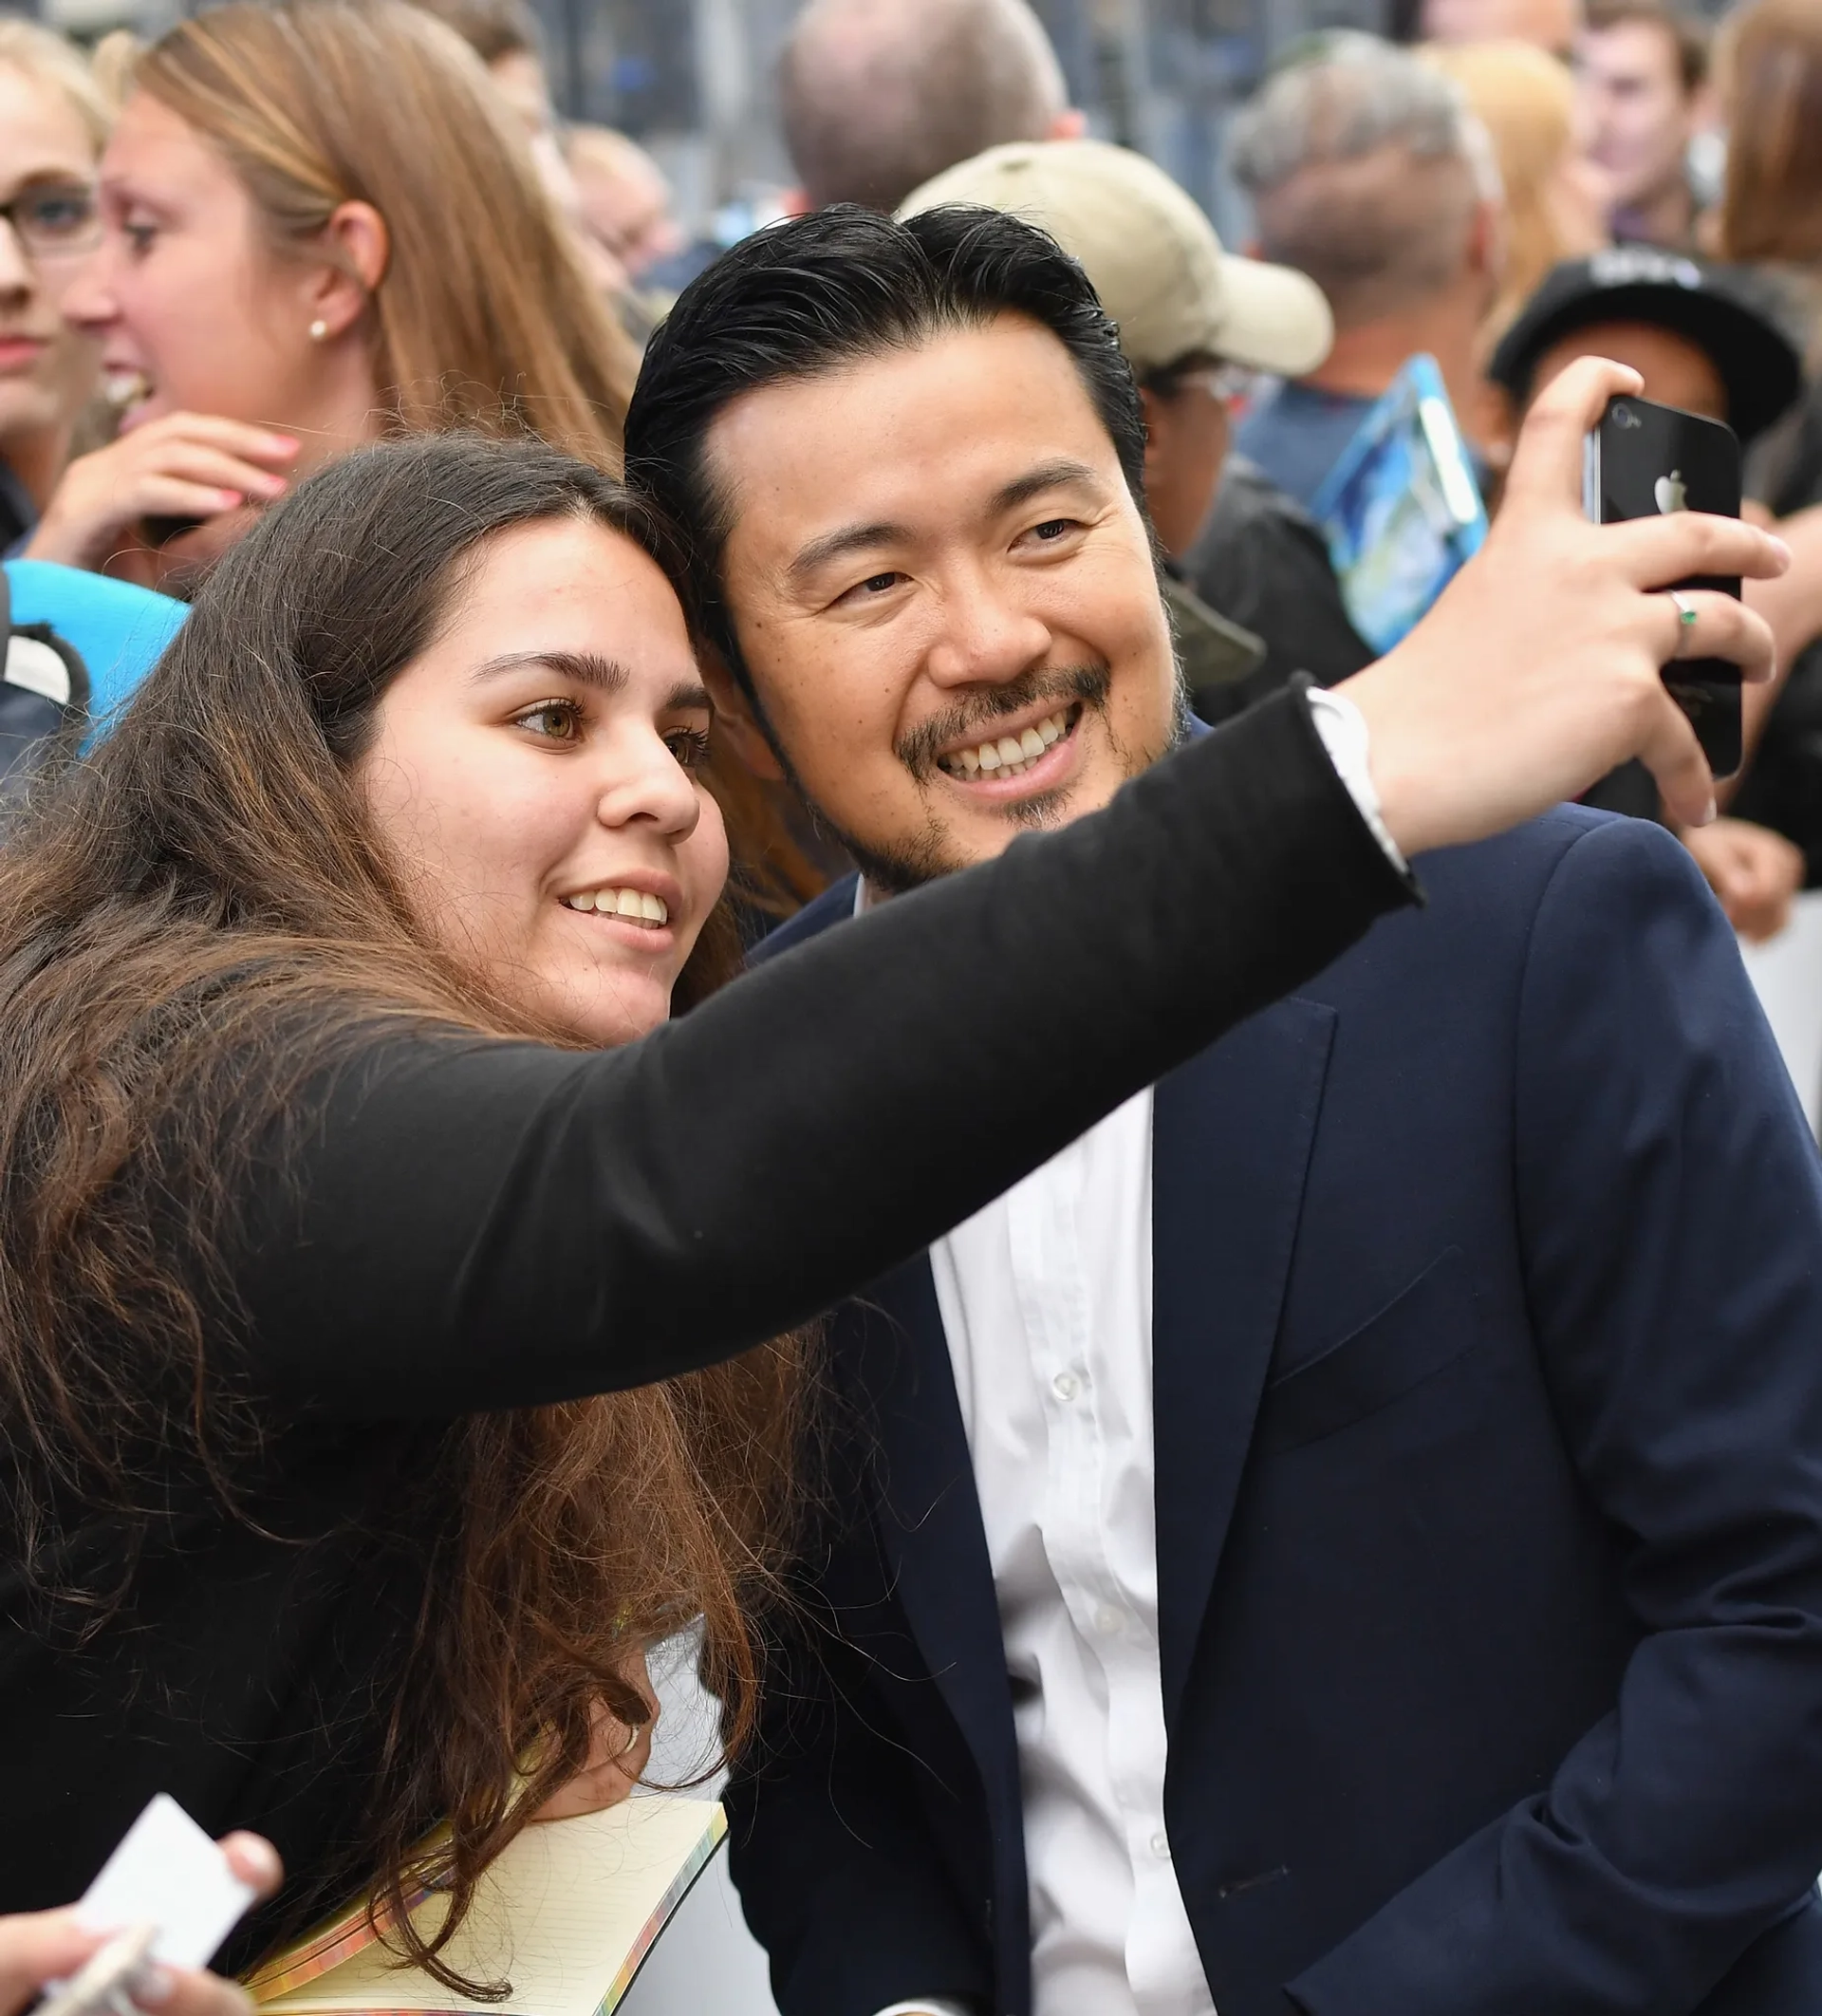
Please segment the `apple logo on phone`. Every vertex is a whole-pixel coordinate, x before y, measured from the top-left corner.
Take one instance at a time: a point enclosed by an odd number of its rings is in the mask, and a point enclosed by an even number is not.
[[[1668,514],[1683,512],[1686,507],[1686,487],[1682,478],[1680,471],[1673,469],[1667,476],[1659,477],[1655,482],[1653,493],[1656,505],[1661,513]]]

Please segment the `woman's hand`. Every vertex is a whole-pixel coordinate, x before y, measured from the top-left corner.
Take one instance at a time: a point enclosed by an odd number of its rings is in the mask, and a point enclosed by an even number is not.
[[[207,521],[250,505],[269,504],[284,494],[301,444],[292,437],[216,416],[178,413],[152,420],[68,465],[26,549],[26,556],[100,571],[123,548],[139,546],[145,520]]]
[[[1681,835],[1735,929],[1747,940],[1760,943],[1778,934],[1789,923],[1794,899],[1802,887],[1806,864],[1802,852],[1783,836],[1762,826],[1723,816],[1705,828],[1693,829]]]
[[[0,2016],[18,2016],[50,1982],[65,1980],[75,1974],[118,1934],[113,1931],[96,1931],[82,1924],[74,1906],[35,1913],[0,1916]],[[154,1966],[134,1991],[135,2003],[159,2016],[245,2016],[251,2006],[238,1986],[205,1971]],[[226,1837],[221,1845],[238,1877],[265,1897],[278,1888],[282,1869],[276,1852],[260,1837],[243,1833]]]
[[[596,1703],[589,1757],[582,1771],[544,1802],[531,1817],[536,1821],[567,1819],[610,1807],[628,1798],[648,1765],[659,1708],[642,1650],[622,1669],[623,1676],[648,1703],[651,1712],[644,1724],[635,1730],[619,1721],[603,1703]]]

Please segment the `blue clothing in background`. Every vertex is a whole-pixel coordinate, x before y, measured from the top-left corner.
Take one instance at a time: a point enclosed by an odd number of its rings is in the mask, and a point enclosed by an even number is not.
[[[5,565],[13,625],[46,624],[79,652],[90,677],[90,716],[98,724],[129,697],[178,630],[189,612],[187,605],[136,585],[39,560],[8,560]]]
[[[1375,402],[1358,395],[1329,392],[1288,381],[1264,393],[1247,413],[1235,432],[1234,446],[1266,474],[1277,487],[1309,511],[1323,483]]]

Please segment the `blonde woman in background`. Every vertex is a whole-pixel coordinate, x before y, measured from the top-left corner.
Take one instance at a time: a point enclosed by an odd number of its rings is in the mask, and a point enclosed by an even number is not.
[[[1489,137],[1505,196],[1505,237],[1498,284],[1481,325],[1478,350],[1482,364],[1545,274],[1559,261],[1586,255],[1608,242],[1603,184],[1576,145],[1573,82],[1564,64],[1529,42],[1497,41],[1481,44],[1429,45],[1418,52],[1423,61],[1453,82]],[[1510,456],[1518,419],[1501,389],[1483,379],[1468,410],[1459,415],[1464,430],[1480,447],[1496,490]]]
[[[1607,243],[1604,180],[1576,146],[1574,84],[1566,65],[1532,44],[1509,41],[1424,48],[1422,59],[1453,81],[1492,140],[1507,203],[1506,254],[1499,286],[1486,321],[1488,352],[1551,268],[1564,260],[1587,256]]]
[[[234,0],[178,26],[138,59],[101,171],[102,244],[63,298],[65,316],[101,351],[104,379],[121,412],[120,439],[70,466],[28,548],[33,555],[164,585],[174,569],[212,559],[301,475],[376,437],[465,424],[532,433],[609,471],[619,466],[621,423],[637,357],[583,271],[573,242],[541,185],[523,135],[474,53],[445,26],[398,0]]]
[[[91,338],[66,324],[58,308],[63,289],[101,236],[95,191],[96,163],[108,135],[107,108],[84,59],[56,34],[24,19],[0,19],[0,210],[9,227],[0,235],[0,550],[11,550],[33,529],[68,458],[74,429],[96,383],[97,349]]]

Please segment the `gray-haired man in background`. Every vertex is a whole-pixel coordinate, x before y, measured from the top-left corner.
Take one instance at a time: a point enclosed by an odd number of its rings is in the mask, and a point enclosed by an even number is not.
[[[1231,171],[1254,202],[1259,253],[1310,274],[1327,294],[1337,327],[1332,350],[1321,367],[1264,397],[1236,430],[1236,445],[1292,496],[1308,507],[1372,402],[1385,391],[1408,358],[1421,350],[1436,357],[1459,413],[1467,411],[1478,380],[1477,335],[1497,288],[1503,252],[1503,201],[1489,142],[1450,82],[1407,54],[1368,35],[1339,34],[1320,56],[1282,70],[1236,119],[1231,134]]]

